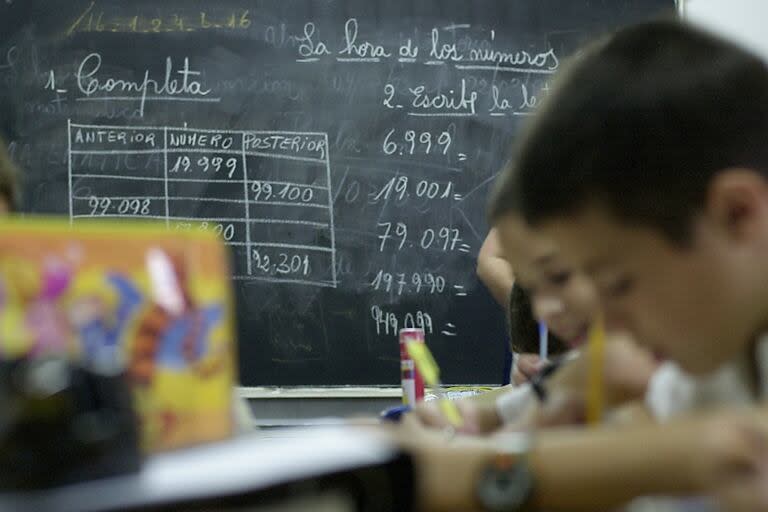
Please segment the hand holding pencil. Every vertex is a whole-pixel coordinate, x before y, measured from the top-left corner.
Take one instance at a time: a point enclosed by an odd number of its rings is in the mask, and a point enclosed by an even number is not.
[[[588,423],[595,424],[605,419],[606,411],[644,398],[648,383],[658,366],[651,353],[636,344],[631,337],[618,333],[607,334],[602,323],[599,319],[591,328],[589,341],[575,359],[562,365],[552,377],[544,382],[547,398],[546,403],[540,404],[528,422],[542,427]]]
[[[440,396],[439,403],[441,411],[453,428],[460,428],[463,424],[462,416],[456,404],[452,400],[448,399],[439,377],[439,368],[425,343],[408,343],[406,348],[427,385],[431,386],[434,392]]]

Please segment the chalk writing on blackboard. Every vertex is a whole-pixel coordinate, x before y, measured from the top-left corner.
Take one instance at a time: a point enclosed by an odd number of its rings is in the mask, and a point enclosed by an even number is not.
[[[164,77],[159,81],[150,77],[150,71],[145,69],[141,81],[133,81],[98,74],[102,67],[102,56],[95,52],[86,56],[78,67],[76,77],[78,89],[83,95],[77,101],[132,101],[140,103],[139,110],[143,116],[146,101],[220,102],[220,98],[210,97],[210,89],[205,88],[198,78],[202,72],[190,68],[189,58],[185,57],[180,68],[175,69],[172,57],[166,57]]]
[[[203,10],[195,14],[175,13],[157,16],[148,16],[138,12],[126,15],[115,15],[104,9],[97,9],[95,0],[89,4],[78,16],[66,31],[66,35],[70,36],[77,33],[98,33],[102,32],[123,33],[157,33],[190,32],[214,30],[247,30],[252,24],[248,9],[233,10],[223,15],[215,15]]]
[[[71,221],[88,218],[136,218],[161,220],[172,230],[212,230],[223,238],[235,255],[235,279],[336,287],[335,240],[327,133],[207,130],[184,127],[137,127],[75,124],[70,121],[68,125],[68,149]],[[104,165],[109,159],[122,161],[123,165]],[[290,165],[275,166],[276,161],[289,161]],[[137,163],[135,157],[147,158],[142,166]],[[94,165],[94,158],[101,158],[101,165]]]
[[[257,2],[237,0],[210,2],[167,1],[73,0],[51,10],[46,0],[0,3],[0,103],[8,114],[0,122],[13,159],[24,171],[25,206],[31,213],[68,214],[75,225],[96,217],[146,218],[178,231],[205,229],[217,233],[230,248],[238,309],[242,382],[247,385],[379,384],[397,381],[397,331],[403,327],[422,327],[450,382],[491,382],[500,371],[501,347],[506,331],[502,314],[474,275],[475,255],[487,232],[484,213],[486,193],[527,116],[536,115],[566,57],[592,36],[651,16],[673,0],[624,0],[596,3],[586,10],[567,0],[513,0],[416,2],[405,0],[362,2],[344,0]]]

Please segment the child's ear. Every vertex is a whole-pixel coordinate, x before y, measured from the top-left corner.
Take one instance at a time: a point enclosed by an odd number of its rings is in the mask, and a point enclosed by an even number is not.
[[[708,190],[705,215],[709,219],[715,222],[716,227],[734,241],[745,241],[768,235],[768,182],[765,177],[755,171],[747,169],[735,168],[722,171],[713,178]]]

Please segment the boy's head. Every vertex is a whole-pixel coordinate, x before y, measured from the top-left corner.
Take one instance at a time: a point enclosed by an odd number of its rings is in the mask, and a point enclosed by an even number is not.
[[[4,215],[16,211],[19,201],[18,178],[18,174],[7,152],[5,143],[0,136],[0,215]]]
[[[677,361],[692,373],[708,373],[739,352],[756,335],[768,328],[768,70],[758,58],[728,43],[677,22],[667,21],[640,25],[625,29],[587,49],[562,77],[523,139],[516,158],[500,179],[491,204],[491,215],[495,222],[519,211],[529,223],[553,237],[570,257],[593,277],[608,320],[631,330],[640,341]]]
[[[538,320],[545,322],[550,331],[558,338],[570,346],[576,346],[584,342],[590,325],[596,314],[598,305],[593,283],[581,272],[577,271],[571,263],[563,258],[555,242],[551,239],[529,228],[518,215],[507,215],[497,223],[502,248],[515,273],[515,284],[527,292],[533,316]]]

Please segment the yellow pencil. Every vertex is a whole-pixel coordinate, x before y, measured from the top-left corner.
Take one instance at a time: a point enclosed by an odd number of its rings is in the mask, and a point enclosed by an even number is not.
[[[447,394],[443,388],[439,376],[439,369],[430,351],[425,343],[420,343],[410,342],[406,345],[406,349],[413,360],[418,370],[421,374],[425,382],[433,388],[433,390],[441,396],[439,403],[440,408],[446,418],[452,426],[457,428],[463,426],[463,419],[457,405],[451,400],[447,398]]]
[[[587,351],[588,357],[587,407],[586,414],[588,425],[594,425],[602,421],[604,402],[603,375],[605,362],[604,357],[606,340],[605,331],[602,315],[598,315],[590,329]]]

